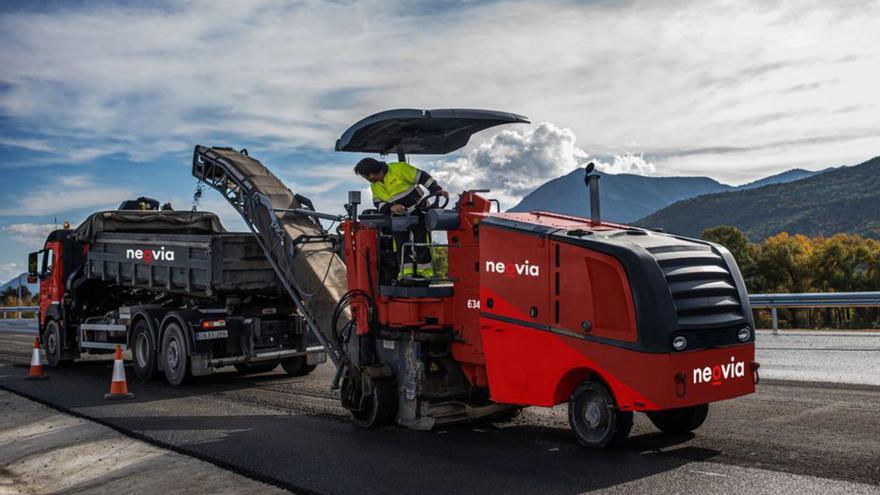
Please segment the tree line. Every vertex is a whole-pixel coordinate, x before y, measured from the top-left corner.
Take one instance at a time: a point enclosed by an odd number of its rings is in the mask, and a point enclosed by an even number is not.
[[[849,234],[839,234],[829,237],[819,236],[810,238],[799,234],[791,235],[784,232],[767,238],[759,243],[751,243],[744,233],[735,227],[723,225],[704,230],[701,238],[724,245],[736,259],[750,293],[856,292],[855,291],[880,291],[880,241]],[[876,308],[823,308],[819,309],[778,309],[780,328],[880,328],[880,311]],[[755,310],[756,324],[765,328],[770,326],[769,310]]]

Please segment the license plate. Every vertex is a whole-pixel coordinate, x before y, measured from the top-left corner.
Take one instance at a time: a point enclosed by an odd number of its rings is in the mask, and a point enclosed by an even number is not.
[[[224,338],[228,337],[228,330],[217,330],[213,331],[196,332],[196,340],[207,340]]]

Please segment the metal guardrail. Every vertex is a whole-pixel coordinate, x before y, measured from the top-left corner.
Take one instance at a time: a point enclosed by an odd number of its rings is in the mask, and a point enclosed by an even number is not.
[[[4,319],[6,319],[8,313],[15,312],[18,314],[16,319],[21,320],[23,319],[28,320],[33,319],[37,319],[39,312],[39,306],[9,306],[7,307],[0,307],[0,314],[2,314]],[[34,318],[22,318],[22,312],[34,312]]]
[[[880,307],[880,290],[871,292],[806,293],[754,294],[750,294],[749,298],[752,308],[771,308],[772,326],[774,331],[778,330],[778,308],[859,307]],[[0,313],[5,318],[7,313],[17,312],[19,320],[22,312],[33,312],[36,318],[39,312],[39,306],[11,306],[7,307],[0,307]]]
[[[772,328],[774,332],[778,332],[778,319],[777,308],[861,307],[880,307],[880,291],[873,292],[849,292],[827,293],[801,293],[779,294],[751,294],[749,298],[752,308],[771,308]]]

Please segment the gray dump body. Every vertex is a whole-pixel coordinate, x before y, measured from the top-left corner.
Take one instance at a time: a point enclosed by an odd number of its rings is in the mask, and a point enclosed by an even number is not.
[[[252,234],[245,233],[192,234],[188,235],[105,232],[96,235],[90,247],[85,268],[86,277],[110,282],[127,287],[157,290],[194,297],[207,298],[238,293],[257,294],[279,294],[282,288],[275,273]]]
[[[89,245],[84,271],[87,279],[98,279],[126,287],[147,289],[194,297],[206,298],[237,293],[258,294],[280,294],[283,288],[257,240],[251,233],[227,233],[214,213],[206,212],[176,211],[125,211],[99,211],[84,221],[72,234],[73,239]]]

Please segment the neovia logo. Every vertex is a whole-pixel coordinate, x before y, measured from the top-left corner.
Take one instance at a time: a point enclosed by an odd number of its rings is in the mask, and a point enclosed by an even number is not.
[[[146,263],[151,263],[155,260],[173,262],[175,259],[175,252],[172,250],[168,250],[163,246],[158,249],[126,249],[126,259],[131,259],[144,261]]]
[[[721,384],[724,379],[737,378],[745,376],[745,362],[736,362],[734,357],[731,357],[729,363],[693,369],[693,384],[706,383],[710,383],[716,386]]]
[[[485,262],[485,271],[488,273],[506,274],[507,276],[520,275],[518,276],[540,277],[540,270],[539,266],[530,264],[529,260],[526,260],[522,263],[518,263],[506,264],[502,262],[488,261]]]

